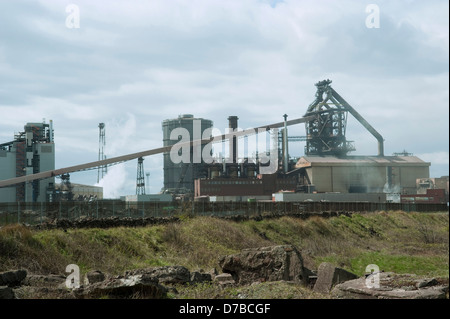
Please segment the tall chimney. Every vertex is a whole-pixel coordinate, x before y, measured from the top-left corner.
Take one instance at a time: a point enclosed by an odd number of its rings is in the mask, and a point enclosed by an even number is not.
[[[229,151],[231,155],[230,157],[230,161],[232,158],[232,163],[237,163],[237,153],[238,149],[237,144],[237,140],[236,136],[233,136],[233,137],[229,139]],[[230,116],[228,117],[230,133],[238,128],[238,117],[236,116]]]
[[[288,115],[286,114],[283,115],[284,119],[284,123],[283,140],[283,167],[284,173],[287,173],[289,168],[288,165],[289,165],[289,161],[288,142],[287,121],[287,119]]]

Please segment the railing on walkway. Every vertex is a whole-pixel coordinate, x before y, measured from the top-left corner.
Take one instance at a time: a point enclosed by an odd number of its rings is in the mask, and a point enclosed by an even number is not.
[[[161,217],[169,217],[184,214],[210,216],[224,216],[239,215],[248,216],[258,214],[272,213],[276,215],[321,212],[361,212],[384,211],[393,211],[397,210],[409,212],[415,211],[420,212],[427,212],[448,211],[447,204],[378,203],[362,202],[240,202],[186,202],[182,203],[170,202],[126,202],[118,200],[99,200],[101,201],[83,202],[74,201],[70,202],[36,203],[17,202],[7,203],[0,203],[0,225],[19,223],[34,225],[56,219],[67,219],[72,220],[84,217],[95,218],[125,217],[132,218]]]

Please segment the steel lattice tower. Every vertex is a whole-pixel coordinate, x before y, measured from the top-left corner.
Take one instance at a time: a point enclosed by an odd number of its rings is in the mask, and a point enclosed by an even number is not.
[[[105,124],[103,123],[99,123],[99,150],[98,161],[106,159],[106,155],[104,153],[105,146],[106,142],[105,137]],[[107,171],[107,165],[103,165],[98,167],[98,174],[97,183],[106,175]]]
[[[137,174],[136,187],[136,195],[145,195],[145,182],[144,175],[143,160],[145,160],[141,157],[139,157],[138,160]]]

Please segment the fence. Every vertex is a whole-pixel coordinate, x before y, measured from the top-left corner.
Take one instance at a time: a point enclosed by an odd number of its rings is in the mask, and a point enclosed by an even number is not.
[[[173,202],[126,202],[118,200],[101,200],[90,202],[77,202],[30,203],[22,202],[0,203],[0,225],[19,223],[34,225],[55,219],[66,219],[73,220],[78,218],[87,217],[99,219],[103,218],[118,217],[138,218],[155,217],[169,217],[183,214],[224,216],[239,215],[248,216],[269,213],[276,215],[322,212],[364,212],[398,210],[409,212],[415,211],[420,212],[448,211],[448,204],[386,203],[356,202],[247,202],[185,202],[181,203]]]

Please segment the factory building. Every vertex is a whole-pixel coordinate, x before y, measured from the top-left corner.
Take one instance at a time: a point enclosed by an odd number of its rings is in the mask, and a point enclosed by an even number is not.
[[[24,131],[15,134],[13,141],[0,144],[0,180],[9,179],[24,176],[55,169],[55,147],[53,139],[53,133],[52,120],[49,124],[43,123],[27,123],[24,127]],[[48,195],[48,190],[54,186],[54,177],[40,180],[34,180],[28,183],[23,183],[8,187],[0,188],[0,202],[42,202],[49,201]]]
[[[413,156],[348,156],[344,158],[340,158],[333,156],[302,156],[295,166],[302,171],[301,175],[305,177],[305,179],[309,185],[314,185],[315,192],[364,193],[391,193],[416,194],[416,179],[429,176],[429,171],[430,163],[423,161],[417,157]]]
[[[51,200],[56,202],[61,201],[80,201],[99,200],[103,199],[103,187],[82,184],[66,182],[63,179],[60,184],[56,184],[52,194],[53,199]]]
[[[401,195],[401,202],[404,203],[424,203],[439,204],[443,204],[448,203],[448,198],[446,198],[446,194],[445,189],[426,189],[426,193],[424,194],[419,194]]]
[[[270,143],[266,143],[266,149],[263,153],[269,158],[269,161],[262,163],[259,158],[238,158],[237,140],[235,136],[228,140],[230,153],[227,160],[222,163],[216,162],[206,165],[207,176],[195,180],[195,197],[199,198],[206,196],[213,197],[246,198],[250,196],[254,198],[271,198],[274,192],[283,191],[296,191],[299,181],[298,175],[299,170],[290,171],[289,169],[284,170],[284,165],[292,168],[295,163],[283,162],[287,148],[279,144],[276,150],[277,143],[274,141],[275,149],[270,149]],[[237,122],[238,116],[231,116],[228,118],[230,130],[236,130],[238,126]],[[265,132],[267,138],[278,140],[278,134],[275,132]],[[267,173],[263,174],[264,168],[272,166],[276,167],[275,173]],[[284,151],[279,152],[280,148]],[[274,161],[277,163],[270,163]],[[274,157],[270,156],[271,153]]]
[[[257,174],[259,175],[252,178],[247,177],[239,178],[235,177],[235,178],[222,177],[198,179],[195,182],[195,197],[208,196],[266,196],[271,197],[273,193],[281,191],[295,191],[298,183],[297,176],[294,174],[286,178],[280,177],[276,174]]]
[[[418,178],[416,181],[417,190],[417,194],[422,195],[426,195],[430,193],[429,191],[431,190],[435,190],[439,189],[444,191],[445,202],[449,203],[449,176],[442,176],[439,178]]]
[[[284,128],[281,132],[278,144],[278,171],[272,174],[259,174],[260,164],[246,163],[246,159],[233,159],[232,163],[222,167],[221,163],[209,164],[208,169],[208,177],[195,180],[195,194],[197,198],[215,196],[266,196],[275,194],[272,199],[277,200],[294,199],[296,194],[315,194],[311,196],[297,196],[299,201],[307,199],[339,201],[343,200],[362,201],[392,201],[390,194],[397,194],[400,201],[400,194],[417,194],[416,180],[420,178],[428,178],[430,164],[410,154],[396,154],[392,156],[384,156],[384,138],[351,106],[330,86],[331,80],[325,80],[317,83],[316,99],[310,104],[304,117],[307,136],[295,138],[306,141],[305,155],[295,162],[290,159],[288,148],[287,115],[284,115]],[[345,136],[348,112],[375,137],[378,145],[378,154],[373,156],[352,156],[347,154],[355,150],[354,142],[347,140]],[[325,198],[325,194],[336,194]],[[236,143],[236,141],[230,139],[230,143]]]
[[[205,163],[202,156],[198,159],[194,159],[194,152],[191,147],[187,161],[182,160],[178,162],[174,162],[170,152],[163,153],[164,177],[164,181],[163,192],[168,193],[194,193],[194,179],[206,176]],[[163,138],[163,146],[171,146],[181,142],[193,141],[195,139],[201,139],[206,130],[213,127],[213,121],[201,118],[196,118],[191,114],[182,114],[178,118],[165,120],[162,122]],[[185,154],[181,148],[177,154],[181,159]],[[201,146],[202,153],[204,146]],[[209,133],[208,137],[212,136]]]
[[[247,176],[240,178],[221,177],[216,175],[210,175],[210,178],[199,179],[195,180],[196,197],[207,196],[267,196],[278,192],[301,193],[336,193],[345,194],[358,193],[387,194],[391,193],[408,194],[417,194],[416,178],[429,176],[429,162],[425,162],[414,156],[349,156],[342,158],[331,156],[304,156],[299,159],[294,168],[286,174],[279,172],[272,174],[259,174],[252,177]],[[346,196],[346,198],[359,198]],[[303,196],[298,199],[308,198]],[[385,195],[380,197],[385,199]],[[333,196],[333,200],[337,201]]]

